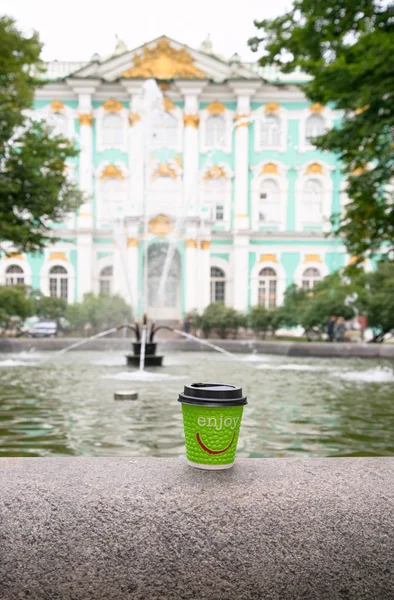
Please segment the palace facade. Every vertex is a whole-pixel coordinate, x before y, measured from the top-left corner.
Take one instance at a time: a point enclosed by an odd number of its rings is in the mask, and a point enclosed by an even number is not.
[[[133,305],[135,316],[141,316],[146,301],[149,316],[161,319],[178,319],[193,309],[201,310],[212,301],[219,301],[243,311],[260,302],[268,308],[281,303],[285,289],[293,282],[308,289],[324,276],[347,263],[349,259],[340,240],[325,235],[330,231],[330,215],[339,212],[345,200],[340,166],[333,155],[320,153],[313,147],[312,138],[340,121],[340,114],[328,107],[308,103],[298,85],[305,79],[301,73],[285,74],[241,62],[237,54],[227,61],[214,55],[209,46],[197,51],[164,36],[132,51],[120,46],[112,56],[104,60],[95,55],[89,63],[48,63],[46,77],[51,81],[38,91],[33,115],[51,122],[56,131],[76,140],[81,152],[69,166],[69,176],[75,179],[85,194],[85,201],[76,214],[55,229],[61,240],[38,255],[18,255],[0,259],[0,283],[24,282],[49,295],[66,297],[69,302],[80,301],[87,292],[120,294]],[[146,80],[155,78],[164,97],[153,110],[144,112],[142,96]]]

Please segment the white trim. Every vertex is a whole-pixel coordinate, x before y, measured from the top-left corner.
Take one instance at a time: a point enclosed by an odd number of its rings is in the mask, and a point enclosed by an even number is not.
[[[298,150],[300,153],[313,151],[317,148],[306,139],[306,123],[308,118],[314,114],[318,114],[324,119],[326,130],[332,129],[334,120],[337,116],[333,110],[325,106],[320,113],[312,113],[309,106],[299,112],[299,139]]]
[[[205,108],[200,111],[200,153],[204,154],[205,153],[216,150],[221,151],[227,154],[231,154],[232,150],[232,140],[233,120],[235,111],[231,110],[226,107],[222,114],[216,116],[220,116],[224,119],[225,125],[225,133],[223,143],[223,145],[219,147],[213,147],[207,146],[206,139],[206,128],[209,117],[214,116]]]
[[[66,122],[67,128],[66,137],[69,139],[76,139],[75,123],[75,119],[77,115],[77,111],[73,109],[66,105],[64,105],[62,109],[58,111],[54,111],[51,106],[51,102],[42,107],[37,109],[30,110],[29,114],[33,120],[44,120],[48,123],[48,118],[53,114],[58,113],[62,115],[66,118]]]
[[[96,253],[96,260],[94,261],[93,272],[93,291],[97,296],[100,291],[100,274],[102,270],[108,267],[113,267],[112,283],[111,290],[111,295],[115,294],[114,293],[115,287],[115,275],[114,256],[112,252],[111,255],[105,256],[98,259]]]
[[[128,150],[128,110],[124,107],[118,111],[111,112],[106,110],[103,105],[94,110],[93,114],[95,118],[96,136],[96,151],[99,153],[109,149],[116,149],[126,153]],[[105,117],[112,115],[117,115],[120,117],[122,126],[122,133],[123,135],[121,144],[105,144],[103,137],[103,125]]]
[[[31,268],[26,258],[21,259],[12,257],[8,257],[3,256],[2,260],[0,260],[0,285],[6,285],[6,271],[8,267],[14,266],[18,266],[23,270],[24,284],[29,286],[31,285],[32,277]],[[17,277],[19,275],[15,274]]]
[[[298,265],[294,273],[293,281],[298,287],[302,287],[303,274],[307,269],[312,268],[318,269],[320,273],[322,279],[328,275],[329,275],[329,270],[327,266],[324,262],[317,262],[319,261],[311,262],[304,262],[305,257]]]
[[[214,226],[224,226],[225,232],[230,230],[232,195],[232,180],[235,175],[227,163],[222,162],[214,166],[217,166],[223,169],[225,176],[217,179],[224,180],[225,184],[224,207],[224,218],[221,222],[211,218],[211,211],[212,207],[205,202],[205,183],[216,179],[203,179],[213,165],[206,163],[200,173],[199,196],[199,213],[202,219],[206,221],[212,221]]]
[[[101,179],[101,175],[105,168],[112,164],[120,170],[124,177],[125,188],[124,205],[124,214],[126,214],[129,200],[128,191],[129,183],[128,185],[129,171],[123,161],[117,161],[114,163],[110,163],[110,161],[102,161],[94,171],[95,179],[96,219],[98,229],[104,225],[109,225],[113,226],[113,223],[102,217],[103,198],[102,185],[107,179]],[[109,227],[104,227],[104,229],[109,229]]]
[[[295,184],[295,198],[296,212],[295,217],[296,231],[303,231],[304,226],[312,226],[321,227],[323,232],[327,232],[331,230],[330,218],[332,213],[332,202],[334,185],[330,174],[336,167],[319,160],[311,160],[296,169],[300,172]],[[323,194],[322,217],[321,224],[315,223],[308,223],[305,218],[304,209],[304,191],[306,183],[314,178],[321,182],[323,190]],[[307,174],[308,166],[316,163],[321,166],[324,174],[314,173]]]
[[[233,284],[232,271],[230,262],[219,257],[210,255],[210,269],[216,267],[220,269],[224,272],[225,276],[225,297],[224,304],[227,306],[233,306]],[[211,279],[212,279],[210,274],[210,290],[211,288]]]
[[[276,306],[280,306],[283,302],[284,293],[286,288],[286,272],[283,266],[280,262],[280,257],[278,257],[278,262],[268,261],[261,262],[257,261],[252,270],[250,277],[251,299],[251,306],[258,306],[259,273],[263,268],[272,268],[277,274],[276,300],[277,300]]]
[[[182,152],[183,145],[183,134],[184,130],[183,119],[183,110],[179,106],[175,105],[171,110],[167,111],[163,109],[158,112],[166,113],[166,112],[177,120],[177,129],[176,140],[175,144],[168,144],[168,143],[164,146],[160,146],[153,143],[150,144],[149,150],[153,151],[162,149],[163,148],[171,150],[178,152]],[[152,130],[153,132],[153,125]]]
[[[46,259],[40,271],[40,289],[43,294],[50,297],[50,289],[49,282],[50,276],[49,272],[52,267],[60,266],[66,268],[68,280],[67,291],[67,303],[74,303],[75,289],[75,273],[72,264],[67,260],[59,259],[53,260],[49,260],[49,256],[54,251],[58,251],[51,248],[47,253]]]
[[[278,151],[283,153],[287,151],[288,124],[289,114],[288,110],[280,106],[276,112],[266,114],[265,109],[266,103],[252,112],[252,118],[254,121],[253,127],[254,127],[254,152],[260,152],[268,150],[273,151]],[[280,141],[278,145],[263,145],[261,137],[261,124],[270,114],[278,118],[280,123]]]
[[[264,160],[257,165],[251,168],[254,176],[251,182],[251,192],[252,212],[251,216],[252,220],[252,229],[258,231],[260,226],[259,217],[259,205],[261,186],[265,180],[272,179],[277,182],[280,192],[280,221],[269,223],[267,225],[278,226],[280,231],[286,231],[287,208],[288,188],[288,180],[286,174],[290,167],[276,160]],[[279,174],[269,173],[261,174],[264,165],[272,163],[278,167]]]

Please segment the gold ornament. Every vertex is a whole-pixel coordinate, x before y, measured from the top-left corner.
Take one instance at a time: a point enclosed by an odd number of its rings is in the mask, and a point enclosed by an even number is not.
[[[319,174],[323,175],[323,166],[318,163],[312,163],[307,167],[306,172],[307,175],[312,174]]]
[[[173,230],[173,225],[171,219],[167,216],[163,214],[160,214],[150,220],[149,225],[149,232],[158,237],[164,237],[169,234]]]
[[[178,174],[177,173],[174,167],[171,166],[167,163],[161,163],[154,171],[152,174],[152,179],[159,177],[171,177],[176,180]]]
[[[196,114],[185,114],[183,117],[184,126],[187,127],[192,127],[196,129],[199,127],[200,119],[198,115]]]
[[[90,113],[82,113],[78,115],[78,120],[79,118],[80,125],[85,126],[92,126],[93,120],[93,115]]]
[[[109,178],[119,178],[123,180],[125,179],[123,172],[117,167],[113,164],[109,164],[111,165],[106,166],[102,172],[100,176],[101,180]]]
[[[164,96],[163,99],[163,106],[165,111],[168,112],[169,112],[175,109],[176,107],[174,103],[166,96]]]
[[[55,112],[61,112],[64,108],[64,103],[58,100],[53,100],[50,105],[50,108]]]
[[[250,115],[246,114],[237,114],[238,115],[235,115],[233,121],[234,119],[235,126],[236,128],[241,127],[248,127],[249,123]]]
[[[188,250],[188,248],[194,249],[197,248],[197,240],[193,239],[188,239],[186,240],[185,241],[185,246]]]
[[[310,112],[314,113],[315,114],[319,114],[324,110],[324,106],[319,103],[315,103],[310,106]]]
[[[362,175],[366,171],[365,167],[360,167],[355,169],[349,174],[352,176],[357,176]]]
[[[207,105],[205,108],[211,115],[221,115],[225,112],[226,108],[226,107],[223,103],[218,101],[214,101]]]
[[[218,165],[214,165],[206,172],[204,176],[204,180],[217,179],[222,178],[226,178],[227,176],[225,171],[224,168]]]
[[[264,164],[261,170],[261,174],[279,174],[278,166],[273,163],[267,163],[265,164]]]
[[[356,109],[355,112],[356,115],[359,115],[366,111],[369,107],[371,105],[366,105],[364,106]]]
[[[267,114],[271,114],[276,113],[278,112],[280,108],[278,103],[272,102],[268,102],[270,103],[267,103],[264,109],[264,112]]]
[[[316,254],[310,254],[306,255],[303,262],[306,263],[321,263],[323,262],[320,256]]]
[[[105,111],[110,112],[117,112],[123,109],[124,108],[123,104],[119,101],[113,98],[110,98],[103,103],[102,107],[103,107]]]
[[[7,253],[5,257],[6,259],[23,260],[24,258],[22,254],[15,252],[10,251],[12,252]]]
[[[184,167],[183,166],[181,154],[180,156],[179,154],[174,156],[174,161],[178,166],[180,168]]]
[[[153,48],[144,47],[142,53],[134,55],[134,66],[122,73],[124,78],[141,78],[146,79],[153,78],[163,80],[167,80],[176,78],[185,79],[205,79],[205,73],[194,65],[194,60],[189,52],[184,48],[177,50],[170,46],[168,38],[162,37]]]
[[[201,248],[202,250],[206,250],[210,248],[211,244],[211,241],[206,240],[202,240],[204,241],[201,241]]]
[[[158,86],[162,92],[165,92],[170,90],[171,85],[167,82],[158,82]]]
[[[127,248],[138,247],[139,241],[137,238],[131,237],[127,239]]]
[[[270,262],[278,263],[278,259],[277,259],[276,255],[272,254],[262,254],[259,260],[259,263]]]
[[[131,127],[132,127],[142,119],[138,113],[129,113],[128,118],[130,128]]]
[[[56,261],[60,260],[67,261],[67,258],[64,252],[52,252],[50,255],[48,260],[51,261]]]

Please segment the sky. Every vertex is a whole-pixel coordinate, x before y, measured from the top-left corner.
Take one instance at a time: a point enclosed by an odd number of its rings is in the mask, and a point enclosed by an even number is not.
[[[58,3],[51,0],[0,0],[0,12],[15,18],[20,28],[25,34],[37,29],[44,44],[42,58],[47,61],[53,60],[68,61],[89,60],[95,52],[105,57],[113,52],[116,42],[116,35],[133,49],[163,34],[197,49],[209,33],[213,46],[213,50],[227,58],[236,52],[245,60],[257,60],[257,55],[249,50],[246,41],[257,33],[252,21],[273,17],[282,13],[291,6],[290,0],[277,0],[273,2],[266,0],[206,0],[141,0],[137,2],[130,0],[95,1],[89,0],[64,0]]]

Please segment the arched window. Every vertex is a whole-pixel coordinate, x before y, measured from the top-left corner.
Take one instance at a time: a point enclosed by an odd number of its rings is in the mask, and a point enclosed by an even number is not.
[[[49,271],[49,293],[51,297],[55,297],[62,298],[68,300],[68,274],[66,269],[62,266],[52,266]]]
[[[9,286],[19,284],[24,284],[24,273],[22,268],[18,265],[12,265],[6,268],[6,285]]]
[[[272,179],[267,179],[262,181],[260,189],[259,206],[259,223],[278,223],[280,220],[280,191],[278,183]]]
[[[281,125],[279,117],[275,115],[269,114],[261,120],[261,146],[279,146],[281,141]]]
[[[206,134],[205,145],[210,148],[222,148],[225,146],[226,128],[226,124],[224,118],[219,115],[212,115],[207,119],[206,124]]]
[[[110,177],[103,180],[101,185],[102,185],[101,195],[102,199],[101,214],[101,219],[105,221],[111,221],[120,215],[124,207],[126,199],[126,184],[125,180],[118,177]]]
[[[225,211],[226,189],[226,182],[224,178],[218,178],[216,179],[209,179],[204,182],[204,203],[208,206],[210,214],[212,220],[220,222],[225,221]]]
[[[224,304],[225,302],[226,283],[225,278],[225,274],[223,270],[217,267],[211,267],[211,276],[210,295],[211,303],[216,302]]]
[[[322,183],[317,179],[309,179],[306,183],[304,189],[304,209],[305,213],[304,217],[304,221],[311,224],[320,225],[322,221],[323,203],[323,198],[324,192]]]
[[[122,118],[119,114],[112,113],[104,116],[102,123],[102,142],[104,146],[108,147],[117,148],[122,147],[124,140],[124,130]]]
[[[67,138],[68,129],[66,116],[60,113],[51,113],[48,118],[48,123],[53,129],[54,135],[61,135]]]
[[[99,293],[105,295],[111,295],[112,290],[113,274],[113,266],[107,266],[100,271],[99,280]]]
[[[321,276],[320,272],[317,268],[313,268],[311,267],[306,269],[303,273],[302,278],[302,288],[306,290],[310,290],[311,289],[321,280]]]
[[[174,115],[168,112],[158,111],[154,111],[152,119],[152,146],[158,148],[173,147],[177,147],[178,129],[178,120]]]
[[[320,115],[313,114],[308,117],[306,121],[306,138],[309,143],[316,137],[325,133],[325,123],[324,118]]]
[[[277,275],[274,269],[269,267],[265,267],[260,271],[259,275],[258,298],[258,304],[263,306],[268,309],[275,307],[277,302]]]

